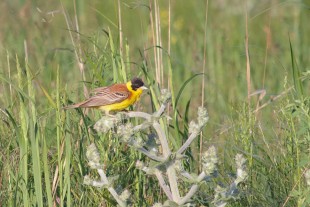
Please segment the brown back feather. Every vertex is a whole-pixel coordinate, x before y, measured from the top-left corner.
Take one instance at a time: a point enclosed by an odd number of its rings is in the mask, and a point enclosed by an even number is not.
[[[72,108],[76,108],[80,107],[84,108],[93,107],[97,107],[121,102],[128,98],[131,94],[129,90],[127,89],[126,84],[115,84],[110,86],[97,88],[92,91],[93,96],[83,102],[72,105],[65,107],[65,109]]]

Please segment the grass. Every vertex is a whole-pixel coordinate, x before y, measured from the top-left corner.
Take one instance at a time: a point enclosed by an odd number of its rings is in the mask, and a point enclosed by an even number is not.
[[[0,118],[0,206],[81,206],[116,205],[107,191],[83,185],[83,176],[93,172],[89,169],[85,156],[87,146],[94,141],[101,152],[108,176],[120,175],[114,184],[120,189],[129,189],[132,193],[132,202],[139,206],[149,206],[154,203],[166,201],[164,195],[153,178],[145,177],[143,173],[135,168],[136,159],[144,160],[144,156],[125,146],[109,134],[99,135],[91,128],[101,116],[100,112],[89,110],[86,114],[79,110],[63,111],[61,106],[84,99],[92,88],[118,82],[123,82],[135,76],[142,77],[151,89],[133,109],[151,112],[159,107],[159,96],[161,88],[169,88],[172,93],[172,104],[168,111],[175,121],[160,123],[170,135],[171,146],[181,146],[188,134],[188,124],[196,115],[196,109],[203,103],[208,109],[210,120],[203,133],[202,144],[196,142],[187,153],[190,158],[184,165],[199,172],[200,146],[205,149],[211,145],[216,145],[221,162],[219,166],[223,178],[217,178],[224,184],[231,183],[235,153],[242,153],[248,158],[249,180],[240,187],[240,199],[231,202],[230,206],[307,206],[310,202],[304,175],[309,166],[309,83],[309,37],[310,27],[308,23],[310,2],[306,0],[297,2],[279,1],[248,1],[247,24],[244,1],[209,1],[206,7],[207,1],[105,1],[82,1],[64,2],[50,1],[46,4],[27,0],[16,2],[4,1],[0,3],[0,22],[2,26],[0,32]],[[194,199],[197,204],[210,205],[214,184],[210,183],[210,188],[203,189]],[[248,41],[245,40],[247,26]],[[118,30],[121,23],[122,32]]]

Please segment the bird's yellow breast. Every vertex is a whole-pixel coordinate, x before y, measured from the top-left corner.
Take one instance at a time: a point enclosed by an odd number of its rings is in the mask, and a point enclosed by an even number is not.
[[[139,100],[141,95],[143,91],[142,89],[132,90],[130,81],[126,85],[128,90],[132,93],[131,94],[128,98],[121,102],[108,105],[97,107],[101,110],[106,112],[113,111],[119,111],[125,109],[130,106],[134,104],[135,102]]]

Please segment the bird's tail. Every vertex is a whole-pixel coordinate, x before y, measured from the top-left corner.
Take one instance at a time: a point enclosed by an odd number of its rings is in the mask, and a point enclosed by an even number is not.
[[[79,108],[81,104],[79,103],[77,104],[69,105],[62,108],[63,109],[68,110],[66,109],[70,109]]]

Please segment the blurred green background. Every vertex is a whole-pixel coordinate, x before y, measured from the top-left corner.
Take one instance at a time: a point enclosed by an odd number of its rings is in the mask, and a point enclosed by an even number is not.
[[[239,0],[197,1],[178,0],[138,1],[125,0],[120,2],[111,0],[99,1],[88,1],[84,0],[66,1],[2,0],[0,4],[0,103],[2,123],[1,129],[0,202],[3,206],[26,203],[21,197],[16,196],[20,191],[18,177],[20,170],[18,131],[22,125],[20,102],[27,100],[34,105],[37,114],[33,118],[40,129],[41,137],[38,146],[46,141],[49,168],[52,182],[56,167],[61,163],[61,159],[57,160],[55,131],[59,130],[58,139],[69,136],[73,149],[69,157],[72,161],[70,170],[71,186],[72,205],[81,206],[91,203],[97,206],[103,203],[102,194],[108,197],[107,193],[83,187],[82,182],[87,166],[83,158],[86,146],[81,145],[91,142],[86,127],[92,124],[78,125],[81,115],[73,112],[66,116],[57,111],[54,104],[60,107],[84,99],[86,95],[83,86],[90,90],[95,87],[108,85],[114,82],[122,82],[135,76],[141,76],[150,87],[171,88],[175,99],[186,80],[200,73],[206,73],[196,77],[188,83],[181,94],[179,104],[173,110],[178,112],[181,134],[179,142],[186,137],[187,122],[196,117],[197,107],[203,103],[208,109],[210,120],[203,134],[203,147],[196,143],[192,150],[193,157],[199,156],[199,148],[215,145],[222,161],[220,168],[224,176],[232,171],[233,155],[241,152],[248,156],[250,177],[249,182],[243,186],[243,193],[240,200],[232,202],[231,206],[301,206],[310,203],[304,182],[303,173],[309,166],[309,84],[307,80],[309,75],[310,45],[310,0],[284,1],[280,0],[244,1]],[[246,25],[248,30],[251,77],[251,102],[247,102],[246,52],[245,46]],[[30,93],[26,81],[18,77],[18,59],[22,75],[31,72],[35,103],[21,92]],[[137,198],[143,194],[146,201],[139,204],[147,206],[163,197],[149,195],[151,189],[143,189],[136,194]],[[123,187],[128,180],[132,189],[138,188],[133,180],[141,178],[142,174],[132,171],[121,182]],[[157,79],[155,52],[155,45],[161,51],[162,79]],[[153,111],[148,103],[153,103],[149,93],[143,96],[141,102],[136,108],[145,111]],[[33,192],[31,166],[31,153],[26,146],[26,151],[29,155],[29,174],[22,174],[29,179],[27,186],[29,193]],[[100,112],[89,112],[89,123],[93,123],[100,118]],[[85,77],[81,74],[75,51],[78,51],[78,55],[85,68]],[[160,29],[158,36],[163,44],[157,44],[153,26],[157,23]],[[127,77],[116,75],[115,69],[121,67],[126,71]],[[105,161],[112,163],[127,156],[123,155]],[[155,182],[141,181],[140,185],[156,186]],[[121,13],[122,37],[119,32],[119,8]],[[299,94],[295,87],[300,83],[304,91]],[[256,113],[247,113],[261,107],[265,103],[269,103]],[[210,205],[203,199],[196,199],[202,205]],[[128,158],[127,163],[135,163],[135,156]],[[102,148],[108,148],[112,143],[107,141]],[[228,184],[230,179],[228,175],[222,182]],[[156,4],[159,16],[155,16]],[[115,169],[123,169],[119,163]],[[57,193],[53,197],[53,204],[57,198]],[[55,113],[61,121],[56,122]],[[193,162],[194,170],[199,164]],[[30,196],[29,206],[33,204]],[[120,40],[124,43],[120,49]],[[199,196],[206,198],[203,192]],[[45,201],[49,196],[43,195]],[[203,78],[206,83],[202,86]]]
[[[35,1],[2,1],[1,6],[1,52],[3,73],[8,73],[4,69],[7,64],[5,57],[9,54],[12,58],[17,54],[22,60],[25,56],[25,42],[26,42],[29,62],[34,72],[39,74],[37,80],[47,88],[51,87],[55,79],[55,67],[59,64],[62,81],[70,84],[69,90],[75,90],[80,83],[76,80],[81,80],[75,60],[74,50],[60,3],[56,1],[45,2]],[[283,90],[284,78],[291,74],[291,64],[289,42],[290,37],[294,48],[294,52],[300,68],[305,72],[309,59],[309,42],[307,21],[309,17],[307,1],[248,1],[248,16],[249,42],[251,59],[252,91],[265,89],[268,95],[276,95]],[[228,113],[231,104],[246,99],[246,82],[245,29],[245,7],[243,1],[209,1],[206,43],[206,84],[205,93],[210,112],[216,110],[214,117],[222,116]],[[179,89],[182,83],[193,74],[202,72],[204,56],[204,49],[205,1],[181,1],[171,1],[171,47],[170,58],[172,66],[175,90]],[[104,33],[110,28],[118,46],[118,24],[117,1],[76,1],[76,11],[81,37],[82,50],[85,54],[83,58],[87,64],[86,73],[89,77],[94,70],[98,70],[109,79],[109,66],[99,65],[95,69],[89,62],[101,56],[94,53],[94,42],[103,47],[106,40]],[[153,44],[149,14],[149,1],[123,1],[121,6],[122,10],[122,20],[124,40],[130,46],[130,68],[134,75],[138,75],[142,59],[140,52],[152,51]],[[164,55],[163,61],[167,61],[168,39],[168,1],[159,1],[162,44]],[[185,101],[191,96],[193,105],[200,97],[200,76],[184,96]],[[75,24],[75,18],[73,2],[63,1],[62,3],[71,21]],[[153,66],[150,58],[149,63]]]

